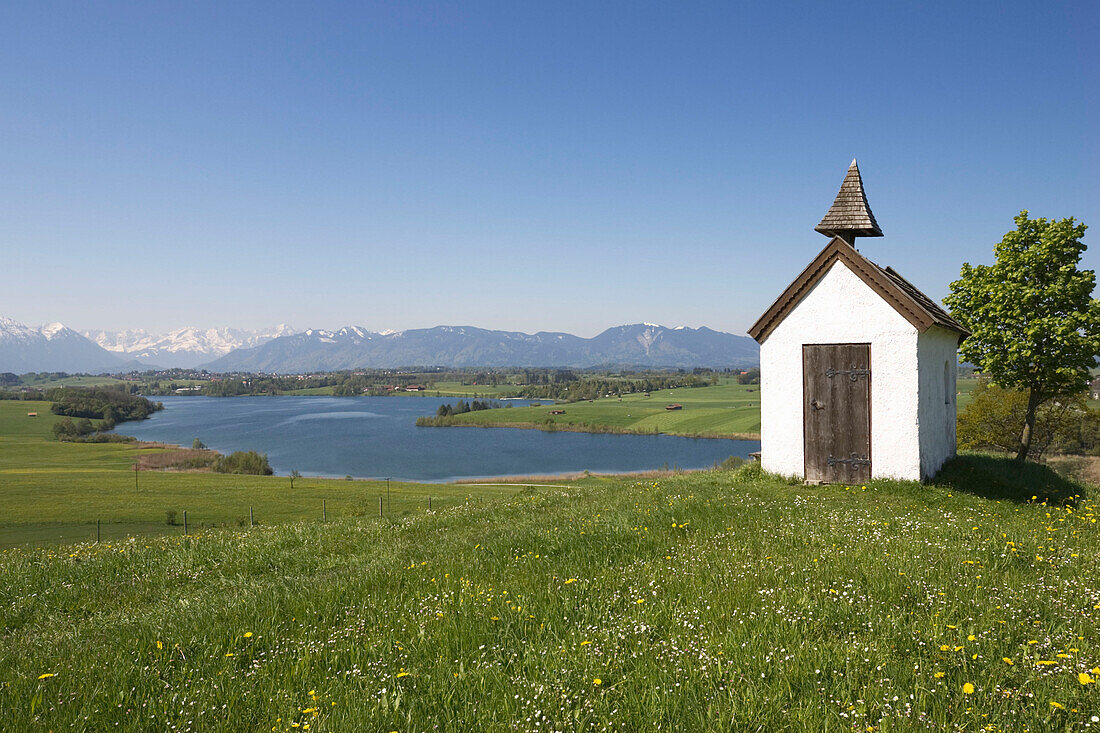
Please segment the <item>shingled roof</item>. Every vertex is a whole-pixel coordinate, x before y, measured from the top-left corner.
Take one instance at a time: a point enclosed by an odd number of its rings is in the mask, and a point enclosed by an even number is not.
[[[958,333],[961,341],[970,335],[969,331],[950,316],[947,312],[891,268],[882,268],[866,258],[840,236],[836,236],[828,244],[748,331],[749,336],[762,343],[838,261],[842,262],[857,276],[889,304],[921,333],[934,325]]]
[[[853,159],[838,193],[832,205],[815,230],[831,238],[838,236],[852,244],[856,236],[869,237],[880,237],[884,235],[879,227],[868,204],[857,162]]]

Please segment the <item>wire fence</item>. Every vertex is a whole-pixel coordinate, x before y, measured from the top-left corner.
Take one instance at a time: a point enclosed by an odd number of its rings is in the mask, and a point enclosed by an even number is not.
[[[300,521],[326,522],[349,517],[385,519],[395,519],[463,504],[478,505],[488,497],[476,494],[416,494],[405,491],[391,493],[384,492],[355,499],[302,498],[286,503],[227,502],[220,496],[215,506],[184,508],[169,507],[160,509],[135,507],[124,515],[89,516],[86,520],[74,522],[48,522],[0,527],[0,549],[88,542],[111,542],[134,537],[151,537],[169,535],[190,535],[207,528],[230,527],[244,528]]]

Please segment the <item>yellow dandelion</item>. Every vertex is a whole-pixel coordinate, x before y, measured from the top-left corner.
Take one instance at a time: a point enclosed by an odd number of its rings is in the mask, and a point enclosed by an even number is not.
[[[569,578],[563,583],[566,584],[570,584],[575,582],[578,580],[575,578]]]
[[[637,604],[641,604],[645,602],[644,599],[637,599],[635,603]]]
[[[250,632],[246,632],[243,634],[243,638],[250,638],[253,636],[253,632],[249,631]]]
[[[163,645],[162,641],[158,640],[156,643],[158,650],[162,650],[163,649]]]
[[[1078,674],[1078,680],[1081,685],[1086,685],[1091,684],[1095,682],[1094,678],[1087,673],[1083,672]]]
[[[225,657],[232,657],[236,655],[232,652],[229,652],[225,654]]]
[[[589,640],[585,640],[580,643],[580,646],[590,645],[592,642]]]
[[[1011,659],[1007,657],[1003,657],[1002,659],[1007,665],[1012,666],[1014,665],[1014,661]]]
[[[44,673],[37,678],[40,680],[47,679],[56,676],[56,673]]]
[[[934,672],[934,676],[936,679],[940,679],[944,677],[945,673],[941,671]]]
[[[405,672],[399,672],[396,676],[397,678],[401,678],[409,675],[411,673]]]
[[[967,636],[968,641],[975,641],[976,639],[975,635],[971,634]]]
[[[1065,709],[1063,705],[1059,703],[1054,701],[1050,701],[1049,705],[1056,709],[1064,710]]]
[[[940,651],[948,651],[950,650],[950,646],[945,644],[940,646]]]
[[[963,685],[962,689],[963,693],[968,695],[974,693],[975,689],[973,685],[968,682]]]
[[[595,686],[599,686],[602,684],[602,680],[599,678],[594,678],[593,681],[593,685]]]

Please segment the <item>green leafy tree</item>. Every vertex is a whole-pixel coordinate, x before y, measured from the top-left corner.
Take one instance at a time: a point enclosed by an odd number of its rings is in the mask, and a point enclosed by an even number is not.
[[[961,345],[960,356],[976,365],[998,385],[1028,394],[1015,451],[1017,460],[1026,460],[1031,449],[1039,406],[1054,398],[1072,395],[1086,388],[1089,372],[1100,349],[1100,302],[1092,297],[1096,273],[1078,267],[1085,245],[1080,241],[1087,227],[1071,218],[1059,220],[1030,219],[1026,210],[1015,217],[1016,230],[1008,232],[994,248],[995,260],[993,266],[963,264],[960,279],[953,282],[945,302],[955,318],[974,334]]]

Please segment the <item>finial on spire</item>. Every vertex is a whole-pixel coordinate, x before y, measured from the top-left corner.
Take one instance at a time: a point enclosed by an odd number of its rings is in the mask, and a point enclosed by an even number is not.
[[[854,244],[855,237],[882,237],[883,233],[879,227],[868,204],[857,162],[853,159],[838,193],[832,205],[815,230],[829,237],[840,237],[850,244]]]

